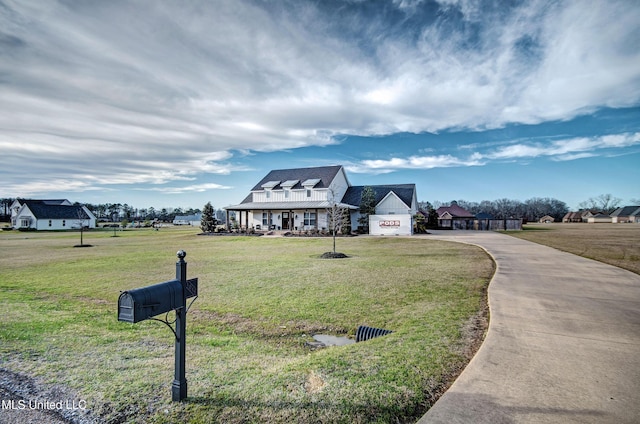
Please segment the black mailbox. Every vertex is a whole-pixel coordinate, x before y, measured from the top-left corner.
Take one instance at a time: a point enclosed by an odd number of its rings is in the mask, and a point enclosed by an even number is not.
[[[122,292],[118,300],[118,320],[126,322],[135,323],[148,319],[157,315],[171,311],[185,306],[185,297],[183,293],[183,286],[179,280],[171,280],[165,282],[145,287]]]

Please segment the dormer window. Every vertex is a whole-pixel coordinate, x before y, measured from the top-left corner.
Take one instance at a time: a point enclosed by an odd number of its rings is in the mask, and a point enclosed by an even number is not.
[[[278,185],[279,183],[280,185],[280,181],[269,181],[265,183],[261,185],[261,187],[267,190],[272,189]]]
[[[309,189],[314,187],[322,180],[318,179],[306,179],[302,184],[302,186]]]

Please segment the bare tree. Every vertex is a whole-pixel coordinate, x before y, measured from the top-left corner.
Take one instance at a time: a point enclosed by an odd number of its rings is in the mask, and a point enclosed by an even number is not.
[[[615,197],[610,194],[602,194],[595,197],[590,198],[586,201],[582,202],[578,205],[581,209],[595,209],[601,211],[605,213],[610,213],[616,209],[622,201],[620,198]]]
[[[81,241],[79,247],[89,246],[83,243],[83,234],[85,226],[85,221],[89,221],[89,217],[88,215],[85,211],[82,206],[78,206],[78,208],[76,212],[77,214],[78,219],[77,223],[80,229],[80,237]]]
[[[338,202],[335,189],[331,188],[328,194],[329,207],[326,209],[327,215],[327,226],[332,235],[333,243],[333,254],[336,254],[336,239],[337,233],[344,233],[350,225],[350,212],[348,208]]]

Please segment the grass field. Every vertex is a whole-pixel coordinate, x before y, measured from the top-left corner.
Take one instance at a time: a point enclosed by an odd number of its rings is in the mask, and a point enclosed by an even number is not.
[[[557,224],[529,224],[524,226],[524,231],[508,232],[513,236],[531,241],[588,258],[593,259],[629,270],[640,275],[640,225],[634,224],[597,224],[575,223],[559,223]]]
[[[474,333],[485,298],[487,285],[494,265],[481,248],[420,238],[362,237],[338,239],[338,250],[351,256],[346,259],[319,260],[319,255],[331,249],[331,239],[309,238],[219,237],[197,236],[198,229],[178,228],[174,229],[125,231],[113,238],[111,232],[85,232],[84,241],[93,247],[73,248],[79,241],[79,234],[0,232],[0,314],[0,368],[32,376],[45,383],[64,386],[76,392],[95,415],[110,423],[239,422],[416,422],[446,383],[468,363]],[[117,299],[121,290],[144,286],[175,278],[176,250],[187,250],[188,278],[199,277],[199,296],[187,315],[187,376],[190,394],[186,402],[174,403],[170,401],[174,354],[173,335],[166,326],[152,320],[130,325],[116,320]],[[359,324],[394,330],[392,334],[357,344],[313,350],[307,345],[313,334],[353,335]]]

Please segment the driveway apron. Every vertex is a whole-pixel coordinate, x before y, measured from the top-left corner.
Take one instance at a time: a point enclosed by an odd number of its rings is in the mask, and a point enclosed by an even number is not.
[[[494,258],[497,268],[488,290],[490,321],[485,341],[467,367],[450,388],[421,419],[418,423],[640,423],[640,276],[629,271],[495,232],[450,231],[437,233],[425,237],[480,245]]]

